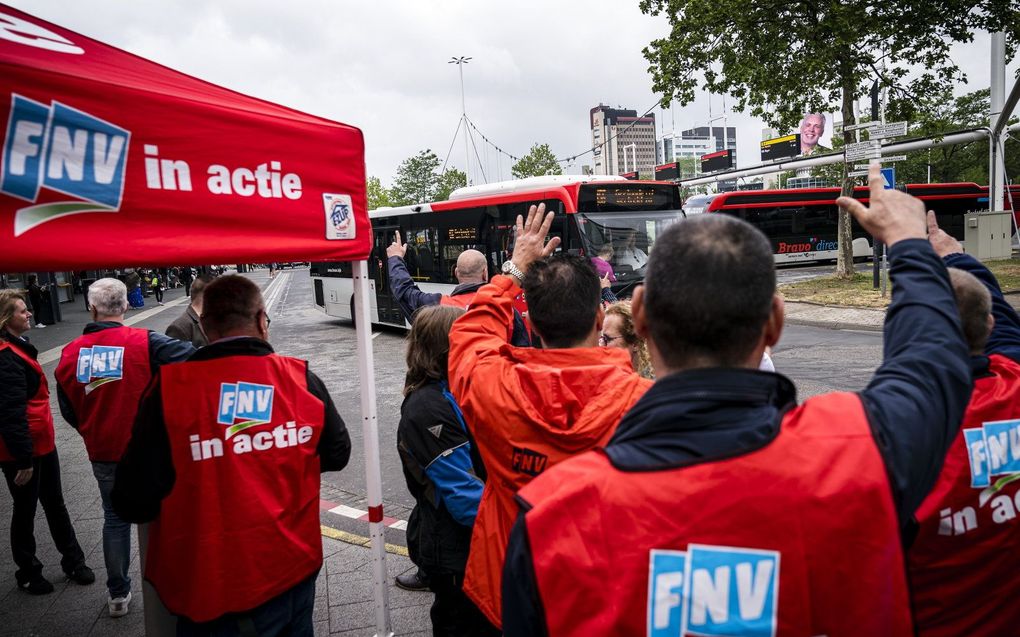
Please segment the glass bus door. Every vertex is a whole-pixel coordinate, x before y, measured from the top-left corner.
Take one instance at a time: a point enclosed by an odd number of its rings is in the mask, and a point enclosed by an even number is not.
[[[394,232],[400,229],[395,225],[377,225],[373,227],[374,239],[372,256],[369,260],[369,275],[375,285],[375,297],[379,322],[399,325],[403,325],[405,321],[404,315],[395,299],[389,282],[386,249],[394,241]]]

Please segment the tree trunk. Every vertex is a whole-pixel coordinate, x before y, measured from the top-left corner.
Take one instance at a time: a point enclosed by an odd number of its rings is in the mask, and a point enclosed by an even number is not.
[[[838,211],[837,237],[838,249],[836,276],[843,279],[850,279],[854,276],[851,222],[850,215],[846,209],[840,207]],[[842,109],[844,145],[849,145],[855,141],[854,132],[847,129],[856,123],[853,106],[854,94],[854,87],[845,81],[842,90]],[[846,196],[853,196],[854,180],[848,173],[852,166],[844,162],[843,181],[841,195]]]

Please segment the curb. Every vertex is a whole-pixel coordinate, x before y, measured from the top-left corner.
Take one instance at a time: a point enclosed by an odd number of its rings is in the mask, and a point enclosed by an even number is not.
[[[835,330],[852,330],[867,331],[879,333],[883,332],[884,326],[836,321],[830,321],[806,319],[800,319],[787,316],[785,320],[786,324],[825,328]]]

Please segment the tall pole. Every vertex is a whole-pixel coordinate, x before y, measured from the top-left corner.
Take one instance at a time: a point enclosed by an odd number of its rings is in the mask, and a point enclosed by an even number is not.
[[[989,129],[994,133],[990,136],[989,161],[989,211],[996,211],[1003,210],[1004,200],[1004,165],[999,148],[1001,133],[995,134],[997,121],[1001,117],[1005,102],[1005,63],[1006,53],[1004,32],[991,33],[991,67],[990,90],[990,114]]]
[[[449,63],[458,65],[459,70],[462,98],[462,126],[464,133],[465,157],[465,176],[469,185],[471,185],[469,166],[470,168],[470,161],[468,131],[468,122],[466,114],[466,106],[463,71],[463,65],[467,64],[472,58],[461,56],[459,57],[452,57]]]

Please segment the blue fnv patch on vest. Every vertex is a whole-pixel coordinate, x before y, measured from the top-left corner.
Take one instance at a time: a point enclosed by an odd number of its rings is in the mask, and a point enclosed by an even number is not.
[[[244,382],[236,383],[221,383],[217,422],[228,427],[227,438],[249,427],[271,422],[272,418],[273,399],[275,391],[275,386]]]
[[[682,551],[652,549],[649,556],[648,605],[648,623],[647,634],[651,637],[677,637],[681,635],[682,625],[683,598],[682,594],[685,571],[686,554]]]
[[[122,380],[124,371],[124,347],[95,345],[97,346],[80,349],[76,369],[76,378],[78,382],[87,385],[85,391],[87,395],[101,384]]]

